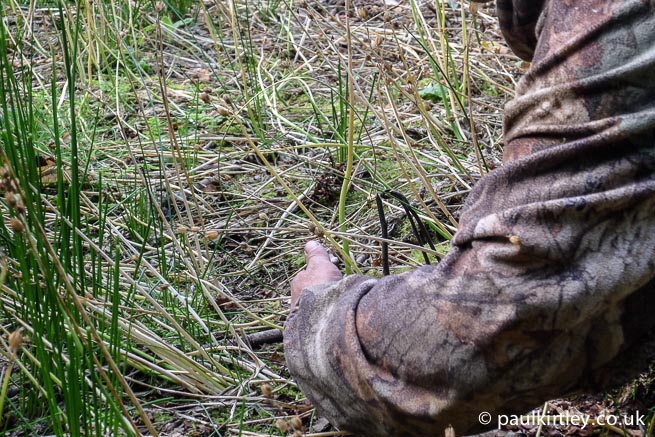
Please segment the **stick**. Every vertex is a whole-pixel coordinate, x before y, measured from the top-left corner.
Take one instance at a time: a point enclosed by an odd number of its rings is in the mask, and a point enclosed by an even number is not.
[[[281,330],[277,329],[270,329],[258,332],[246,336],[247,342],[254,348],[265,344],[274,343],[281,343],[283,340],[283,334]]]

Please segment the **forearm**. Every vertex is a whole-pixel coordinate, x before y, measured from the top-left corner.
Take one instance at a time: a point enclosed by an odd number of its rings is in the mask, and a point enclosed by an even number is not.
[[[518,86],[517,98],[507,106],[505,165],[482,179],[468,199],[451,252],[438,266],[377,280],[354,276],[330,286],[305,291],[286,328],[285,345],[289,367],[308,397],[336,424],[364,435],[417,435],[440,431],[450,423],[459,435],[475,429],[478,412],[519,412],[580,386],[614,358],[625,345],[624,301],[639,293],[652,293],[648,287],[655,274],[655,95],[652,79],[655,75],[655,19],[652,7],[637,1],[609,2],[579,0],[574,7],[554,0],[549,3],[532,68]]]
[[[560,260],[530,255],[530,244],[513,245],[501,231],[469,245],[455,250],[439,266],[381,280],[351,277],[328,288],[306,291],[298,310],[287,323],[286,346],[289,367],[312,402],[337,424],[360,435],[423,435],[439,432],[451,423],[459,435],[475,430],[480,411],[522,413],[550,398],[570,391],[594,376],[594,372],[615,357],[623,345],[622,300],[653,275],[648,263],[625,266],[624,260],[639,258],[635,253],[653,253],[654,241],[634,238],[653,234],[652,205],[650,201],[624,221],[611,223],[608,228],[589,227],[586,235],[577,234],[581,251],[570,251]],[[616,234],[616,240],[598,241],[604,233]],[[523,238],[530,242],[535,233],[523,233]],[[546,235],[544,241],[552,241],[552,235]]]

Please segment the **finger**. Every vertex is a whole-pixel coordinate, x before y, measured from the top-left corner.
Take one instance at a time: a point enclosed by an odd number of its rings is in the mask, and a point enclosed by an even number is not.
[[[305,270],[309,281],[313,283],[337,281],[341,279],[342,275],[339,269],[331,260],[328,252],[325,247],[315,240],[310,240],[305,246],[305,255],[307,263],[307,266]]]
[[[306,281],[304,277],[305,275],[305,271],[302,271],[293,279],[290,285],[291,291],[291,302],[292,308],[299,298],[302,291],[304,287]]]
[[[305,253],[305,257],[308,269],[312,270],[321,266],[325,268],[328,264],[332,265],[330,259],[329,254],[325,248],[316,240],[312,240],[307,242],[304,249]]]
[[[337,266],[332,263],[328,251],[318,241],[312,240],[305,244],[305,257],[307,264],[307,268],[298,273],[291,283],[291,304],[294,306],[303,290],[308,287],[320,284],[337,281],[341,279],[342,275]]]

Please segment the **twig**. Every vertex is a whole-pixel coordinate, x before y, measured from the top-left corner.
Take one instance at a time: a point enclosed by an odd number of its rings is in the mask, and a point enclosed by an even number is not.
[[[283,332],[278,329],[270,329],[262,331],[251,334],[246,337],[248,343],[254,348],[258,347],[265,344],[276,343],[281,343],[283,340]]]

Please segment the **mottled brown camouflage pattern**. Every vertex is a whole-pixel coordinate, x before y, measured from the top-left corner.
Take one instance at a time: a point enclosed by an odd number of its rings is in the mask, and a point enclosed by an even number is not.
[[[351,275],[338,283],[306,289],[286,324],[285,351],[290,371],[314,406],[337,426],[363,436],[441,435],[449,423],[459,435],[483,431],[477,420],[479,412],[518,414],[542,404],[545,400],[608,381],[630,349],[640,347],[655,322],[655,72],[655,2],[643,0],[497,0],[502,29],[513,49],[534,63],[519,84],[515,99],[506,106],[504,165],[483,178],[469,196],[450,254],[437,266],[429,266],[401,275],[378,279]]]

